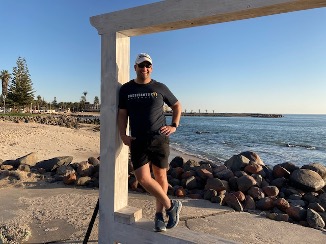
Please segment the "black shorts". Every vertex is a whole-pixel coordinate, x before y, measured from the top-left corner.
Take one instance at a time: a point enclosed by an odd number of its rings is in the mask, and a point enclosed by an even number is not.
[[[136,139],[131,142],[130,150],[131,156],[131,161],[133,165],[134,170],[138,169],[149,162],[160,168],[168,168],[168,160],[170,152],[169,143],[169,137],[164,135],[150,135],[143,138],[141,137],[136,137]]]

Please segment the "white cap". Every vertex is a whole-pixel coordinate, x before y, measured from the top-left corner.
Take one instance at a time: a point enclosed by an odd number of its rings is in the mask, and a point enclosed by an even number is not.
[[[145,61],[146,61],[152,64],[152,60],[150,56],[146,53],[142,53],[138,54],[136,59],[135,62],[137,64],[139,64]]]

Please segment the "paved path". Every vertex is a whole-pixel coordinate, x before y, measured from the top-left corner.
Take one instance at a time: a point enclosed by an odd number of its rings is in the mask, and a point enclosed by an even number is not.
[[[81,237],[85,236],[86,230],[98,197],[98,190],[91,190],[83,188],[68,188],[61,185],[43,186],[44,187],[16,188],[8,188],[0,189],[0,223],[7,223],[15,219],[19,221],[19,214],[26,217],[21,217],[21,221],[26,221],[26,218],[34,219],[28,223],[32,233],[28,243],[41,243],[59,240],[65,240],[69,239],[69,243],[74,240],[82,240]],[[187,228],[193,231],[206,234],[212,237],[216,236],[216,240],[209,243],[225,243],[220,240],[242,243],[326,243],[326,232],[289,223],[270,220],[264,217],[253,214],[242,212],[235,212],[231,209],[227,207],[223,207],[205,200],[182,199],[183,205],[180,224],[177,228]],[[153,198],[147,194],[129,193],[129,205],[143,209],[143,218],[151,221],[155,211]],[[98,217],[97,219],[89,243],[96,243],[97,239]],[[73,224],[76,218],[78,224]],[[65,200],[68,205],[64,205]],[[42,218],[46,216],[46,221]],[[80,241],[72,243],[82,243]]]

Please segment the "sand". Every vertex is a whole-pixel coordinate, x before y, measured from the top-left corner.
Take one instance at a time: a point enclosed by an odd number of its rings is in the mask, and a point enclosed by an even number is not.
[[[38,243],[48,241],[68,239],[73,240],[83,240],[98,197],[98,189],[90,189],[69,187],[64,185],[60,182],[52,184],[40,179],[35,173],[19,172],[21,180],[13,180],[3,176],[0,177],[0,240],[11,243],[20,243],[25,241]],[[13,160],[31,153],[35,152],[39,161],[62,156],[73,156],[73,162],[85,161],[92,156],[97,158],[100,154],[100,133],[94,125],[83,125],[78,129],[32,123],[19,123],[0,121],[0,160]],[[147,207],[142,216],[151,218],[155,212],[154,200],[143,200]],[[191,156],[183,155],[176,151],[171,150],[170,160],[179,154],[187,159],[198,159]],[[91,237],[92,240],[97,240],[98,219],[96,220]],[[130,204],[139,204],[139,199],[130,198]]]
[[[61,182],[51,183],[41,180],[35,175],[21,172],[21,181],[9,180],[0,176],[0,243],[54,243],[82,243],[99,195],[99,190],[89,188],[66,186]],[[229,208],[204,200],[188,199],[181,199],[184,207],[181,212],[181,218],[178,228],[185,228],[190,231],[198,231],[207,235],[214,235],[214,241],[209,243],[220,243],[219,237],[242,243],[326,243],[326,232],[304,227],[298,225],[270,220],[256,215],[243,212],[236,212]],[[40,161],[60,156],[73,156],[73,162],[85,161],[91,156],[96,157],[100,155],[100,134],[98,130],[94,130],[94,126],[84,126],[79,129],[70,129],[62,127],[29,123],[16,123],[0,121],[0,159],[5,160],[15,159],[35,151]],[[148,220],[151,229],[152,219],[155,213],[155,200],[147,194],[129,192],[128,205],[143,209],[143,218]],[[88,243],[97,243],[99,218],[97,217]],[[182,156],[186,159],[200,160],[172,150],[170,160],[176,156]],[[203,241],[197,243],[207,243]]]

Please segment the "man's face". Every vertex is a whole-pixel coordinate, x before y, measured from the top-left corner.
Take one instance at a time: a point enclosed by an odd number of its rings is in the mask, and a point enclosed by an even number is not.
[[[150,77],[150,76],[152,72],[152,64],[146,61],[139,64],[136,64],[134,67],[138,78],[143,79],[151,78]]]

